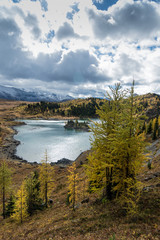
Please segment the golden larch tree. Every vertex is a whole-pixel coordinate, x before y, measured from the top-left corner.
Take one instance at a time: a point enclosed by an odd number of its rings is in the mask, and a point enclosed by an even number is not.
[[[3,213],[3,217],[5,220],[6,213],[6,209],[5,205],[6,201],[6,195],[9,190],[9,189],[11,182],[11,171],[8,167],[8,165],[6,161],[7,160],[3,160],[1,161],[0,172],[0,189],[2,196]]]
[[[21,223],[23,222],[26,217],[28,217],[28,215],[27,208],[28,210],[27,201],[27,196],[25,186],[25,181],[24,181],[21,186],[17,193],[15,205],[15,209],[13,214],[12,217],[12,218]]]
[[[49,164],[47,152],[46,150],[45,154],[45,158],[41,161],[41,165],[39,167],[39,173],[40,189],[40,194],[44,202],[46,207],[48,207],[48,198],[50,194],[53,189],[54,185],[54,167]]]
[[[75,205],[77,201],[78,189],[77,182],[78,184],[78,174],[76,170],[76,164],[75,162],[70,166],[68,167],[68,171],[69,173],[68,178],[68,182],[69,198],[69,202],[72,203],[72,207],[74,211],[75,209]]]

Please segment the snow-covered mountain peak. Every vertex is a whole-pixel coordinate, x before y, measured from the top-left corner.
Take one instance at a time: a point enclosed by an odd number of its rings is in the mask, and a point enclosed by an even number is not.
[[[40,101],[48,101],[52,102],[56,101],[56,102],[69,100],[73,99],[71,96],[67,95],[61,95],[50,92],[39,90],[29,91],[29,90],[14,88],[15,87],[11,87],[1,86],[0,84],[0,99],[14,100],[27,101],[39,102]]]

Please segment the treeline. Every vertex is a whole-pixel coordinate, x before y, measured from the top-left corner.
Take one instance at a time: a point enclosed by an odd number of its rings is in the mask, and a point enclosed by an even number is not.
[[[97,100],[96,98],[91,98],[85,101],[84,103],[84,99],[81,103],[76,103],[76,104],[69,102],[71,103],[65,104],[61,103],[43,102],[43,101],[39,103],[28,104],[25,110],[28,113],[34,115],[40,114],[49,116],[56,115],[64,116],[69,117],[91,117],[95,117],[97,116],[96,112],[99,107],[99,106],[103,105],[104,101]]]
[[[140,126],[139,124],[139,133],[145,132],[144,133],[151,136],[152,138],[152,140],[156,140],[160,135],[160,116],[158,116],[154,118],[149,120],[150,121],[143,121],[143,124],[142,122]]]
[[[54,114],[58,108],[59,110],[60,108],[60,104],[51,102],[47,102],[41,101],[40,103],[38,102],[39,103],[28,104],[26,108],[25,109],[27,113],[35,115],[41,113],[43,114],[46,113]]]

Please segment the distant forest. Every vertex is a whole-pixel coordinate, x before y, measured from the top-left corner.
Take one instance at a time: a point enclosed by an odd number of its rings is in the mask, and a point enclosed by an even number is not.
[[[42,101],[37,103],[29,104],[27,106],[25,110],[28,114],[37,115],[37,114],[50,115],[59,115],[63,117],[65,116],[68,117],[78,117],[82,118],[87,117],[97,117],[96,111],[100,108],[98,107],[102,106],[105,101],[105,100],[98,99],[94,98],[89,98],[85,100],[79,100],[79,102],[77,104],[75,101],[71,101],[64,103],[46,102]]]
[[[64,102],[46,102],[42,101],[37,103],[32,103],[25,105],[25,110],[24,114],[35,115],[40,117],[44,117],[44,116],[48,117],[57,116],[68,117],[89,118],[94,118],[98,117],[97,113],[97,109],[98,109],[108,100],[106,99],[92,98],[89,98],[85,99],[77,99]],[[136,107],[136,114],[138,114],[142,120],[146,120],[148,122],[152,119],[160,115],[160,96],[156,94],[152,94],[150,93],[148,94],[134,97],[134,104]]]

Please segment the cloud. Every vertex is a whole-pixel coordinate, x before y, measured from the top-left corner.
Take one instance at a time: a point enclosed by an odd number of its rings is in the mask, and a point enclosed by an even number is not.
[[[44,11],[48,11],[48,4],[46,0],[30,0],[31,2],[35,2],[39,1],[41,5],[42,10]],[[12,0],[13,3],[19,3],[23,0]]]
[[[26,1],[15,0],[11,1],[1,0],[0,5],[1,16],[0,17],[0,51],[1,55],[0,62],[0,84],[5,84],[22,87],[34,87],[43,89],[48,88],[60,93],[71,94],[75,96],[101,96],[107,87],[119,81],[125,86],[129,85],[134,77],[136,81],[136,91],[148,91],[147,86],[150,91],[158,91],[158,84],[160,73],[159,67],[160,55],[160,5],[153,1],[116,0],[108,1],[94,0],[96,1],[86,0],[82,1],[78,0],[24,0]]]
[[[28,14],[24,19],[26,26],[30,28],[33,35],[35,39],[38,39],[41,35],[41,31],[39,27],[38,26],[38,22],[36,16],[33,15],[29,13]]]
[[[65,22],[63,25],[63,26],[60,27],[56,33],[56,35],[59,41],[60,40],[68,38],[79,38],[79,35],[75,33],[72,27],[69,23]]]
[[[0,29],[1,33],[0,38],[0,50],[1,54],[0,65],[0,73],[7,79],[13,80],[14,79],[35,79],[40,80],[46,82],[58,81],[65,82],[69,84],[78,85],[85,82],[92,82],[105,81],[105,77],[103,75],[98,69],[98,61],[95,56],[91,55],[87,50],[81,50],[74,52],[71,51],[62,56],[62,52],[58,51],[52,54],[45,54],[43,53],[39,54],[37,58],[34,58],[30,52],[23,50],[23,46],[21,42],[21,32],[17,24],[11,19],[0,19]]]
[[[0,40],[0,50],[1,54],[0,63],[0,70],[1,74],[7,75],[9,78],[15,76],[19,75],[20,76],[19,72],[15,69],[19,68],[19,63],[18,65],[19,60],[23,59],[23,54],[21,50],[22,44],[21,46],[20,36],[21,32],[16,23],[11,19],[0,19],[0,33],[1,31]],[[21,66],[23,70],[24,67],[25,66]],[[20,63],[21,65],[21,60]]]
[[[160,31],[160,15],[154,6],[155,5],[145,2],[136,2],[133,4],[127,3],[120,8],[112,7],[112,12],[108,13],[109,12],[96,12],[92,9],[88,10],[88,15],[92,23],[94,33],[96,38],[103,39],[107,37],[119,39],[125,38],[130,39],[136,40],[134,39],[141,39],[148,38],[157,34],[157,31]]]
[[[119,58],[118,61],[119,67],[120,65],[119,69],[115,69],[115,71],[119,72],[121,76],[129,76],[127,77],[133,76],[135,72],[140,72],[142,66],[140,65],[138,61],[132,58],[125,53],[122,53]]]
[[[102,4],[104,1],[105,0],[94,0],[94,2]]]
[[[60,80],[64,79],[71,83],[76,85],[79,84],[83,83],[87,81],[92,82],[104,81],[104,79],[102,75],[98,73],[98,62],[96,58],[92,55],[90,55],[88,51],[82,50],[78,50],[80,51],[72,52],[72,51],[65,55],[64,56],[62,60],[57,66],[56,70],[55,71],[55,76]],[[95,75],[96,72],[96,77]]]

